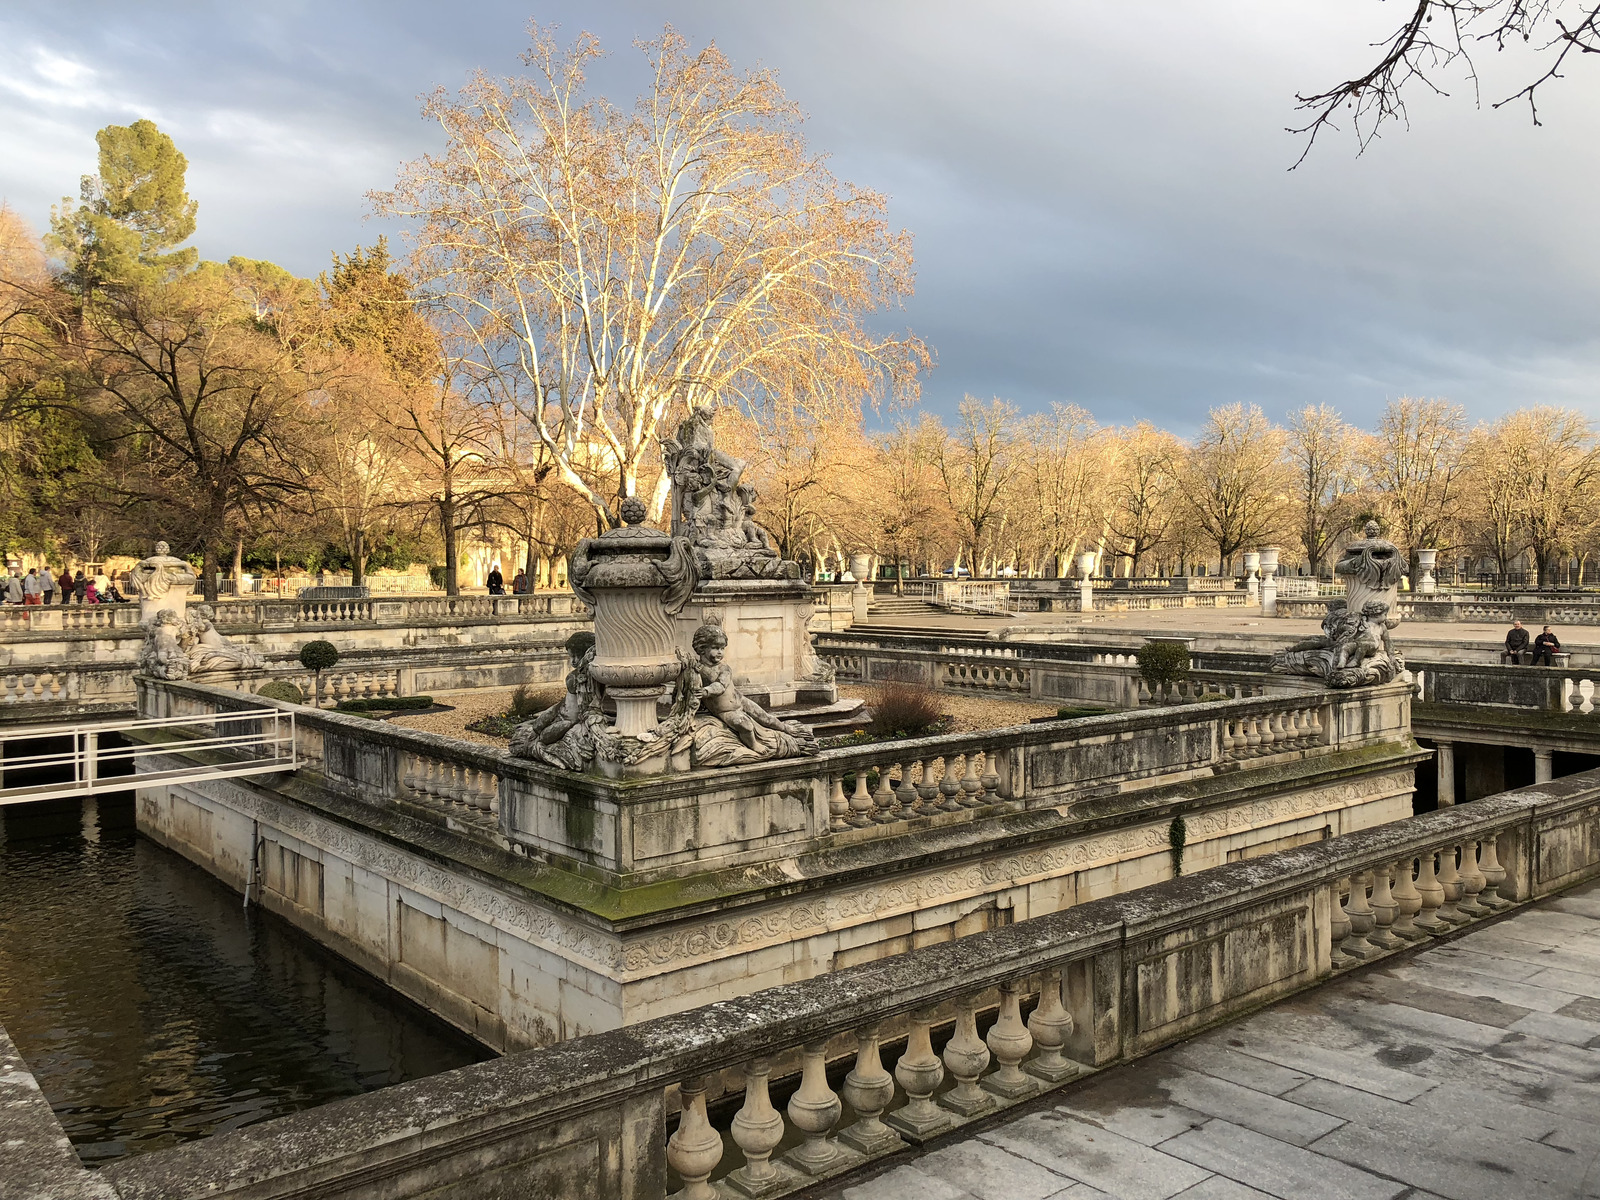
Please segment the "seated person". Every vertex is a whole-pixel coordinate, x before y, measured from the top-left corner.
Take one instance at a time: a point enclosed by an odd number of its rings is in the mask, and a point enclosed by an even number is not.
[[[1545,625],[1542,632],[1534,641],[1533,665],[1540,665],[1553,666],[1553,654],[1561,651],[1561,646],[1559,640],[1553,633],[1550,626]]]
[[[1513,627],[1508,633],[1505,640],[1505,652],[1502,660],[1515,664],[1521,664],[1521,655],[1529,646],[1529,636],[1519,620],[1513,622]]]

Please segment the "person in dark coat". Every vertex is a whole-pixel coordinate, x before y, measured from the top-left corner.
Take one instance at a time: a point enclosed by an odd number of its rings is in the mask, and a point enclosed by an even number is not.
[[[61,604],[66,605],[73,600],[75,593],[75,579],[70,569],[64,566],[60,575],[57,580]]]
[[[504,584],[503,575],[497,563],[492,568],[487,577],[486,583],[489,594],[494,595],[504,595]]]
[[[1508,633],[1505,640],[1505,660],[1515,664],[1521,664],[1521,653],[1527,649],[1529,644],[1529,636],[1519,620],[1514,622],[1513,627]]]
[[[1561,651],[1561,645],[1557,637],[1553,633],[1550,626],[1545,625],[1542,632],[1534,641],[1533,665],[1553,666],[1553,654]]]

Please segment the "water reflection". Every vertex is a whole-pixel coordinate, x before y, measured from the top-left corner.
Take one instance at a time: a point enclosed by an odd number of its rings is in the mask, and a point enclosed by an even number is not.
[[[243,914],[239,896],[187,861],[133,833],[131,802],[102,799],[92,808],[66,807],[53,814],[5,812],[0,841],[0,1016],[83,1159],[90,1164],[163,1147],[491,1057],[483,1048],[323,950],[284,923],[254,908]]]

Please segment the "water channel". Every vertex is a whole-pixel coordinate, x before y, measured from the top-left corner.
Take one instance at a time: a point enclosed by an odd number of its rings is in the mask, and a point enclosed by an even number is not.
[[[91,1165],[172,1145],[492,1057],[489,1051],[318,946],[286,923],[254,907],[242,912],[240,896],[179,856],[135,834],[131,795],[40,813],[37,805],[0,810],[0,1021],[14,1040],[83,1160]]]

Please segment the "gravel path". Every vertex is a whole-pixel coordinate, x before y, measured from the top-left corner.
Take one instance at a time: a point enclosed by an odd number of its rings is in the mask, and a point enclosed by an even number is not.
[[[398,716],[390,719],[389,724],[458,738],[499,748],[507,746],[506,740],[467,730],[465,726],[484,717],[504,712],[510,704],[514,688],[496,688],[471,691],[437,697],[440,703],[454,706],[453,711]]]
[[[951,733],[971,732],[1022,724],[1035,717],[1055,716],[1060,704],[1026,699],[1015,699],[939,691],[937,695],[941,711],[955,718]],[[870,699],[868,689],[840,685],[840,697]]]

